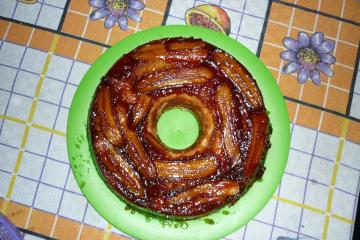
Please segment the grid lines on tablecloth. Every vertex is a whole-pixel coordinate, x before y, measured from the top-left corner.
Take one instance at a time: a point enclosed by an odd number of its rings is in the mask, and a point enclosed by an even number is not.
[[[167,5],[167,1],[148,0],[144,1],[146,8],[139,13],[144,20],[138,23],[129,19],[129,26],[127,31],[122,30],[116,26],[110,29],[106,29],[103,27],[104,23],[104,19],[97,21],[89,21],[88,18],[89,14],[96,9],[90,7],[87,0],[71,0],[68,11],[66,15],[62,31],[76,36],[81,36],[94,41],[111,45],[132,34],[138,31],[161,25],[163,18],[165,9]],[[84,34],[81,33],[85,30]]]
[[[357,71],[353,74],[357,76],[354,77],[355,84],[353,86],[353,92],[351,102],[351,106],[349,110],[350,112],[349,111],[350,116],[360,119],[360,70],[359,61],[358,59],[357,65]],[[358,49],[358,53],[357,58],[359,59],[360,58],[359,53],[360,53],[360,49]]]
[[[29,4],[23,3],[19,1],[5,0],[0,0],[1,9],[0,10],[0,16],[2,16],[21,21],[56,30],[58,28],[60,20],[62,16],[66,2],[66,0],[41,0],[33,4]]]
[[[41,114],[48,114],[53,115],[57,118],[59,113],[62,108],[61,105],[67,105],[66,107],[68,108],[72,97],[73,91],[67,94],[67,102],[62,101],[65,91],[67,82],[69,78],[70,73],[74,64],[74,60],[70,60],[54,55],[52,61],[57,65],[63,67],[59,69],[62,71],[57,73],[50,63],[47,75],[59,78],[56,82],[58,83],[65,80],[66,76],[66,81],[64,85],[59,89],[54,89],[54,85],[50,85],[55,83],[55,78],[46,78],[43,86],[48,86],[48,91],[54,93],[58,92],[60,90],[61,96],[58,100],[57,104],[53,102],[51,104],[43,102],[41,99],[47,97],[45,96],[39,95],[40,100],[38,104],[39,110],[35,114],[34,122],[42,119]],[[48,157],[48,149],[46,155],[47,156],[41,156],[45,158],[46,163],[43,163],[43,167],[38,169],[45,169],[45,177],[40,180],[47,182],[48,181],[55,178],[50,178],[50,175],[56,173],[59,178],[54,179],[58,181],[53,183],[58,187],[65,184],[65,179],[60,176],[67,176],[69,172],[69,168],[68,164],[65,164],[54,161]],[[30,192],[25,190],[29,186],[30,191],[35,189],[34,185],[36,185],[36,181],[34,182],[33,180],[39,180],[42,175],[43,171],[41,170],[40,176],[37,178],[31,179],[21,176],[21,172],[22,170],[21,166],[25,166],[20,164],[20,173],[17,180],[21,183],[17,184],[15,180],[14,191],[14,199],[17,200],[23,204],[30,204],[31,198],[34,194],[33,193],[27,194]],[[31,161],[32,166],[36,171],[36,166],[34,156],[42,154],[44,149],[40,150],[39,149],[33,150],[36,153],[31,154],[30,151],[27,151],[27,147],[25,147],[24,157],[28,157],[28,161],[32,160]],[[32,51],[32,55],[38,56],[43,54],[41,59],[44,60],[45,55],[46,53],[35,49],[27,48],[26,51]],[[50,204],[56,203],[56,198],[54,202],[51,198],[50,201],[41,201],[48,204],[41,205],[41,208],[46,209],[50,211],[48,206],[50,202]],[[65,140],[63,135],[59,137],[64,139],[60,140],[56,140],[56,146],[65,146]],[[42,138],[43,133],[37,132],[40,134],[37,136],[33,136],[38,139],[32,139],[31,138],[32,142],[39,143],[38,141]],[[25,91],[32,86],[24,86],[20,85],[17,91]],[[17,86],[18,80],[15,74],[13,81],[12,86]],[[46,146],[51,147],[51,136],[48,144],[44,143],[39,145]],[[26,69],[26,66],[21,65],[20,69],[17,70],[18,72]],[[43,198],[49,195],[49,190],[44,194],[40,194]],[[29,70],[36,71],[38,75],[40,72],[40,68],[35,69],[31,69]],[[1,47],[7,47],[8,42],[4,41]],[[35,197],[34,197],[31,205],[37,205]],[[30,174],[34,175],[35,173],[24,170],[25,174]],[[36,67],[36,60],[32,59],[32,65]],[[23,94],[22,97],[26,96],[30,100],[34,95],[27,96]],[[12,114],[5,109],[4,115]],[[67,156],[63,156],[62,160],[67,162]],[[8,142],[6,136],[2,140],[2,142]],[[51,128],[55,128],[55,121],[53,121]],[[55,198],[58,196],[56,193],[50,195]],[[66,149],[59,149],[64,153],[66,153]],[[66,123],[66,116],[61,120],[65,120],[63,124]],[[40,117],[36,117],[38,112],[40,112]],[[43,61],[38,64],[40,66],[45,62]],[[46,125],[44,124],[50,123],[51,126],[51,121],[45,123],[40,123]],[[5,68],[10,66],[0,65]],[[40,189],[45,184],[41,183]],[[28,73],[35,74],[30,71],[25,72]],[[69,68],[71,61],[72,63],[70,70]],[[36,76],[35,80],[38,79],[39,75]],[[16,47],[16,45],[14,44],[10,46]],[[1,48],[0,52],[2,52],[4,48]],[[65,127],[62,127],[62,131],[64,131]],[[20,112],[12,111],[17,114]],[[73,185],[77,186],[76,185],[73,180]],[[52,99],[56,102],[56,98]],[[11,99],[7,102],[11,103]],[[2,138],[5,135],[1,134]],[[26,197],[20,194],[23,193]],[[55,112],[53,110],[55,106]],[[21,117],[20,115],[15,117]],[[64,142],[58,142],[62,140]],[[31,128],[30,132],[33,130]],[[8,164],[10,162],[5,162]],[[69,71],[66,71],[67,68]],[[24,102],[24,100],[21,101]],[[35,65],[34,63],[35,60]],[[20,111],[21,113],[21,108]],[[8,151],[3,151],[6,152]],[[11,169],[10,172],[11,174]],[[65,71],[65,75],[64,74]]]
[[[300,86],[296,81],[292,81],[288,84],[288,79],[295,75],[282,75],[283,81],[278,80],[280,74],[276,77],[285,95],[291,99],[301,100],[312,105],[322,107],[320,98],[324,98],[326,93],[330,96],[326,103],[325,108],[339,113],[345,115],[350,114],[346,112],[350,93],[352,97],[350,116],[359,119],[360,96],[356,91],[353,95],[351,91],[351,86],[354,76],[354,68],[358,63],[356,54],[358,47],[358,43],[360,31],[360,27],[351,23],[343,22],[339,30],[340,35],[336,39],[336,33],[339,23],[337,20],[325,16],[304,11],[300,9],[295,9],[295,24],[291,26],[289,36],[296,37],[297,32],[301,31],[311,34],[313,30],[311,25],[314,21],[315,17],[319,19],[314,31],[322,31],[326,34],[326,38],[336,41],[336,45],[340,45],[341,50],[339,54],[337,62],[333,68],[335,75],[329,83],[326,77],[322,76],[323,81],[320,88],[314,89],[308,84],[303,87],[304,94],[303,98],[299,98]],[[228,13],[232,23],[234,22],[239,25],[232,24],[230,36],[242,43],[255,53],[257,52],[259,40],[266,11],[262,6],[252,11],[253,7],[248,7],[247,1],[241,1],[231,5],[231,1],[224,1],[190,0],[186,1],[174,0],[167,18],[167,24],[185,24],[185,11],[194,6],[205,4],[218,4]],[[265,45],[262,50],[268,53],[272,61],[274,59],[270,52],[275,55],[285,48],[282,44],[282,38],[289,27],[288,22],[284,23],[283,19],[270,16],[264,41]],[[280,58],[278,62],[270,62],[266,65],[272,70],[281,68],[284,64],[280,65]],[[274,3],[276,10],[288,12],[293,8]],[[324,8],[320,1],[316,5],[320,11]],[[253,33],[246,33],[241,29],[252,29]],[[255,6],[260,5],[255,1],[248,1]],[[244,17],[250,19],[244,23],[242,21]],[[359,83],[354,88],[359,91]],[[342,103],[334,102],[335,99]]]
[[[43,150],[38,148],[43,146],[38,145],[36,140],[31,138],[33,132],[31,132],[30,125],[35,118],[35,114],[37,107],[41,105],[38,101],[45,76],[48,70],[50,65],[50,61],[58,39],[58,35],[54,35],[51,45],[47,54],[38,56],[43,62],[37,65],[35,60],[31,62],[35,65],[30,64],[31,67],[35,67],[41,74],[36,82],[35,87],[34,97],[31,104],[31,108],[28,106],[29,112],[25,115],[28,115],[24,132],[22,137],[17,139],[21,139],[21,143],[19,146],[19,150],[17,154],[15,165],[12,172],[11,179],[8,185],[6,193],[6,200],[2,207],[2,212],[7,213],[10,201],[11,198],[20,199],[30,204],[31,198],[31,193],[36,187],[28,182],[21,178],[16,178],[20,168],[23,159],[25,147],[30,149]],[[4,126],[1,130],[2,141],[7,141],[12,132]],[[18,107],[17,112],[24,115],[21,111],[23,106],[22,102],[18,100],[14,100],[14,108]],[[5,109],[5,115],[11,115],[11,107]],[[6,45],[3,43],[0,53],[8,53],[4,46]],[[24,61],[26,64],[26,58],[22,58],[20,63],[23,68]],[[8,106],[12,105],[11,103],[12,99],[10,98]],[[21,186],[22,190],[19,190],[19,186]],[[32,36],[30,35],[29,43]],[[30,51],[29,48],[25,50]],[[15,84],[14,80],[13,87]],[[39,143],[42,144],[41,140]]]
[[[260,236],[254,235],[263,229],[263,239],[280,236],[287,236],[311,238],[319,238],[319,232],[311,229],[306,221],[313,220],[320,222],[324,220],[326,211],[323,203],[314,202],[314,193],[319,191],[327,194],[329,183],[329,175],[333,168],[335,160],[333,151],[326,151],[326,147],[330,146],[336,150],[341,133],[338,129],[331,127],[332,123],[343,124],[343,118],[314,108],[292,102],[286,101],[292,122],[297,123],[292,126],[292,137],[289,161],[282,183],[281,188],[261,213],[244,228],[225,239],[252,239]],[[8,214],[17,225],[31,227],[47,235],[51,232],[57,236],[62,236],[58,228],[69,228],[68,238],[91,235],[102,236],[106,223],[88,204],[84,204],[82,196],[69,170],[66,156],[62,155],[65,151],[60,150],[56,154],[56,146],[64,147],[65,125],[56,126],[60,118],[66,119],[68,107],[67,102],[60,101],[61,96],[44,96],[38,102],[54,106],[43,109],[60,108],[59,115],[55,120],[55,128],[59,132],[53,132],[53,119],[49,122],[39,122],[38,125],[32,124],[31,129],[36,129],[40,135],[52,136],[51,141],[48,137],[48,146],[45,152],[38,149],[24,149],[24,159],[29,158],[33,168],[41,167],[43,173],[29,171],[26,161],[22,161],[17,178],[31,186],[40,185],[29,189],[39,189],[38,194],[47,190],[57,192],[54,196],[58,196],[60,203],[54,207],[40,204],[42,208],[28,208],[35,204],[37,196],[26,198],[14,199],[10,202]],[[334,188],[335,198],[334,211],[330,219],[329,230],[330,236],[350,236],[359,189],[359,165],[352,156],[360,154],[359,137],[354,130],[359,130],[359,123],[350,121],[342,158],[339,164],[338,176],[352,176],[352,181],[348,182],[341,181],[337,182]],[[46,76],[44,83],[51,82],[49,89],[56,88],[68,93],[66,99],[71,100],[73,92],[88,66],[82,62],[91,63],[104,51],[103,47],[97,46],[61,35],[54,56],[55,61],[62,62],[68,71],[64,71],[63,75],[56,75]],[[33,38],[39,36],[43,39],[45,44],[36,44],[39,40],[30,43],[29,49],[39,58],[48,51],[42,45],[50,46],[47,40],[52,39],[53,35],[36,29],[33,34]],[[26,89],[16,80],[16,88],[10,90],[5,87],[0,90],[1,97],[10,103],[9,94],[19,95],[23,99],[32,99],[31,88]],[[19,117],[27,115],[20,111],[14,115],[1,115],[2,124],[12,124],[17,128],[21,128],[27,122]],[[78,216],[61,210],[62,201],[66,202],[70,198],[75,200],[81,211]],[[1,66],[6,69],[6,73],[12,76],[14,71],[31,76],[36,75],[36,71],[21,68],[12,67],[7,63]],[[11,37],[12,29],[20,26],[13,24],[8,31],[8,39],[0,43],[6,46],[10,43],[20,47],[24,44],[24,40]],[[47,171],[57,165],[66,176],[65,180],[61,177],[55,181],[47,176]],[[293,212],[296,217],[303,210],[305,224],[303,228],[301,223],[290,224],[294,219],[288,219],[284,212]],[[16,144],[2,142],[0,148],[9,153],[8,160],[19,150]],[[8,181],[6,176],[12,173],[12,166],[0,164],[0,170],[1,179]],[[300,142],[304,135],[311,141],[313,148],[309,148],[310,143]],[[343,232],[334,234],[334,221]],[[306,166],[299,165],[299,161],[309,164],[312,158],[312,169]],[[50,221],[43,229],[44,221],[38,220],[44,217]],[[277,74],[278,68],[270,66],[272,73]],[[349,205],[345,210],[339,209],[339,205]],[[90,50],[96,54],[90,56],[84,55]],[[315,174],[320,167],[323,173],[319,176]],[[308,196],[302,204],[301,194]],[[77,76],[77,80],[71,81],[71,75]],[[305,190],[304,183],[310,185],[309,190]],[[223,5],[224,1],[210,1]],[[274,213],[276,203],[278,204],[276,217]],[[55,208],[60,217],[53,215]],[[51,145],[53,141],[57,142],[51,150]],[[100,228],[94,230],[89,225]],[[4,203],[0,197],[0,206]],[[34,203],[26,205],[26,201]],[[294,185],[297,189],[290,189]],[[246,9],[245,2],[242,8]]]
[[[305,22],[309,19],[309,16],[300,16],[302,15],[311,13],[300,13],[296,18],[296,12],[301,10],[293,8],[289,8],[287,9],[283,9],[277,12],[278,15],[272,15],[273,12],[270,12],[270,16],[265,37],[264,45],[262,49],[262,59],[266,59],[268,56],[271,60],[275,59],[270,57],[271,54],[275,54],[273,50],[270,51],[264,47],[267,43],[267,38],[272,42],[267,45],[282,47],[280,49],[284,49],[281,42],[282,40],[280,36],[287,36],[289,35],[296,38],[296,34],[292,33],[291,32],[294,24],[302,27],[306,26],[310,33],[316,30],[317,24],[316,24],[321,16],[317,15],[314,16],[311,24],[311,20],[309,23]],[[318,171],[324,174],[325,170],[318,167],[324,165],[323,161],[321,165],[321,160],[313,157],[317,144],[318,138],[320,134],[319,130],[320,130],[322,126],[323,112],[319,113],[312,116],[308,113],[306,116],[302,117],[301,121],[311,124],[313,128],[317,128],[319,131],[314,131],[313,144],[308,144],[309,147],[315,146],[312,151],[312,155],[309,161],[309,168],[306,175],[306,179],[308,179],[305,183],[303,187],[305,190],[305,194],[301,195],[303,199],[301,200],[305,203],[308,197],[311,201],[311,196],[309,196],[308,190],[314,194],[314,189],[311,190],[311,188],[315,188],[310,184],[318,181],[313,181],[309,179],[312,169],[311,165],[313,162],[317,165]],[[296,237],[298,238],[301,231],[306,232],[310,235],[319,238],[326,236],[328,224],[328,216],[325,217],[325,223],[326,229],[322,232],[317,230],[314,225],[318,226],[322,226],[322,221],[318,218],[317,224],[309,224],[309,218],[305,208],[299,213],[300,224],[299,222],[297,231],[298,233]],[[270,61],[265,61],[270,69],[274,70],[273,72],[275,79],[279,80],[282,77],[287,77],[287,80],[292,79],[294,83],[296,78],[295,74],[291,76],[283,75],[279,70],[283,65],[283,61],[275,58],[278,62],[276,68],[271,68],[272,62]],[[283,20],[291,21],[284,24],[280,24],[278,25],[284,28],[280,31],[278,26],[272,26],[276,21],[272,20],[272,18],[278,18],[280,23],[282,19]],[[355,194],[353,200],[349,200],[352,204],[350,210],[347,211],[352,214],[356,208],[356,198],[357,194]],[[293,121],[298,122],[299,110],[300,106],[298,103],[294,109],[294,117]],[[357,193],[359,178],[357,172],[354,179],[353,188],[352,186],[354,192]],[[304,85],[298,85],[297,82],[295,84],[298,90],[296,93],[300,95],[300,100],[304,92]],[[340,237],[339,239],[348,238],[351,236],[351,226],[348,226],[346,230],[342,229],[347,233]],[[316,188],[316,193],[322,192],[323,194],[327,194],[327,188],[321,189],[320,185]],[[332,142],[335,143],[332,149],[338,149],[337,146],[339,139],[335,138]],[[337,39],[339,38],[340,26],[339,26],[337,31],[337,35],[335,39],[337,46],[338,42]],[[330,177],[330,172],[334,169],[330,166],[327,166],[328,169],[326,171]],[[278,5],[274,3],[272,7],[285,8],[284,6]],[[322,101],[326,101],[328,92],[326,88],[326,92]],[[285,182],[289,183],[289,180],[285,181],[286,177],[284,177],[282,183],[280,186],[281,188]],[[288,14],[286,18],[281,18],[282,13]],[[285,87],[288,87],[289,81],[284,81]],[[288,93],[294,93],[293,89],[289,88],[290,89]],[[288,184],[295,186],[301,186],[301,184]],[[311,110],[307,112],[318,112],[320,111]],[[314,221],[315,217],[311,215],[311,220]],[[277,32],[282,32],[280,35],[276,35]],[[349,80],[350,84],[352,79],[350,76]],[[297,29],[303,31],[305,30],[302,28]],[[292,141],[294,138],[294,142],[297,138],[292,137]],[[329,140],[326,141],[330,141],[330,137],[325,137]],[[330,79],[326,78],[328,83],[329,83]],[[327,31],[324,31],[324,34],[327,35]],[[308,224],[301,224],[305,221]],[[308,136],[304,137],[309,140]],[[318,7],[320,7],[320,3],[319,1]],[[315,29],[311,29],[313,25]],[[273,44],[273,42],[277,42],[277,44]],[[331,84],[327,84],[327,88]],[[323,203],[323,208],[326,203]],[[304,105],[303,108],[307,108]],[[319,119],[321,121],[315,121]],[[302,139],[299,136],[298,139]],[[291,219],[289,219],[285,222],[287,222]],[[307,83],[310,88],[309,83]],[[306,119],[310,117],[311,119]],[[339,141],[341,142],[341,137]],[[276,217],[277,210],[275,214]],[[310,148],[307,150],[311,150]],[[330,190],[332,189],[330,186]],[[339,147],[340,148],[341,143]],[[329,205],[329,203],[326,204]],[[329,210],[329,208],[326,209]],[[294,221],[289,222],[295,222]]]
[[[357,23],[360,23],[360,18],[359,13],[358,15],[356,11],[353,11],[358,8],[358,3],[354,0],[338,1],[340,0],[328,0],[324,1],[318,0],[297,0],[295,3],[295,0],[280,0],[280,2],[290,3],[299,6],[303,7],[310,10],[315,10],[319,11],[324,14],[325,14],[349,21]],[[341,9],[344,2],[344,12],[342,13]],[[319,5],[318,7],[319,3],[320,1],[320,7]]]
[[[7,52],[8,46],[24,50],[22,55],[20,50],[18,58],[26,60],[15,61],[17,56],[12,56],[14,64],[12,66],[2,64],[4,74],[8,73],[10,69],[16,71],[16,74],[7,74],[8,82],[2,82],[1,88],[12,94],[8,101],[9,108],[4,109],[5,121],[0,133],[1,148],[8,156],[2,159],[1,172],[5,185],[10,183],[10,176],[16,164],[20,165],[13,186],[13,192],[8,195],[12,201],[4,210],[20,206],[16,202],[32,208],[26,210],[29,214],[26,221],[22,219],[25,228],[31,223],[31,215],[33,207],[53,214],[78,219],[77,215],[83,211],[83,221],[92,222],[91,218],[85,216],[84,206],[88,204],[85,199],[80,193],[73,178],[69,179],[70,170],[66,153],[65,134],[53,134],[49,131],[42,131],[45,129],[57,129],[61,133],[65,131],[67,113],[76,85],[81,80],[81,74],[78,79],[73,73],[83,74],[89,66],[80,62],[52,54],[51,62],[45,63],[47,56],[46,52],[28,47],[25,48],[13,43],[3,41],[1,46],[0,53]],[[13,138],[21,139],[21,131],[15,132],[8,125],[14,124],[13,119],[18,119],[21,124],[27,123],[28,132],[27,136],[28,140],[23,150],[19,149],[19,143],[9,147],[9,134],[19,134]],[[27,84],[17,84],[21,81],[20,74],[30,74],[34,75],[33,81],[36,82],[41,75],[44,79],[43,90],[36,95],[28,90],[34,90],[36,84],[31,84],[30,77],[26,75]],[[19,120],[26,118],[31,104],[24,104],[26,99],[30,102],[33,97],[39,98],[33,121]],[[21,156],[22,164],[15,163],[13,155],[17,152],[22,152]],[[28,52],[31,52],[31,68],[26,65]],[[6,89],[6,85],[11,85],[13,89]],[[28,124],[36,124],[37,128],[34,128]],[[75,211],[70,211],[71,207],[76,207]],[[53,95],[41,94],[47,92]],[[18,62],[18,69],[14,68]],[[69,81],[74,83],[68,86]],[[63,112],[61,118],[59,113]],[[53,120],[48,118],[53,116]],[[6,186],[1,186],[6,190]],[[71,188],[75,191],[67,190]],[[19,95],[22,99],[18,100]],[[15,124],[13,127],[18,128]]]
[[[230,18],[231,23],[230,36],[231,37],[247,46],[252,52],[256,53],[257,51],[264,21],[268,2],[263,0],[260,5],[260,1],[248,0],[235,1],[229,0],[215,0],[211,1],[207,0],[173,0],[167,20],[166,25],[175,24],[185,24],[185,14],[186,10],[195,6],[206,4],[215,4],[221,7],[226,11]]]
[[[288,29],[291,29],[289,35],[296,38],[299,31],[305,32],[309,34],[313,33],[313,27],[315,22],[315,18],[319,18],[314,30],[324,32],[326,38],[334,40],[338,50],[335,54],[337,60],[333,67],[334,75],[331,79],[322,74],[322,83],[320,87],[314,88],[310,82],[303,85],[298,84],[295,75],[286,75],[278,73],[276,77],[280,87],[285,96],[304,101],[314,105],[319,106],[345,114],[348,102],[350,88],[353,80],[354,70],[357,61],[356,56],[358,49],[358,39],[351,37],[349,32],[360,32],[360,27],[355,25],[335,20],[327,17],[286,6],[278,3],[273,3],[272,8],[272,12],[276,11],[282,13],[276,15],[271,13],[264,40],[261,57],[268,67],[276,71],[283,66],[284,61],[279,58],[271,58],[270,54],[278,54],[285,49],[282,43],[282,36],[286,35]],[[295,9],[295,20],[291,27],[289,27],[288,18],[292,9]]]
[[[254,224],[255,224],[256,228],[260,227],[257,225],[263,226],[261,225],[265,225],[267,226],[266,229],[269,226],[271,226],[271,224],[266,222],[267,221],[259,220],[255,220],[256,223],[251,223]],[[292,150],[300,152],[300,151],[307,152],[306,147],[298,147],[296,146],[300,143],[294,143],[295,145],[293,146],[295,146]],[[281,225],[279,226],[274,227],[274,229],[283,229],[281,230],[292,232],[293,234],[296,233],[296,232],[290,229],[288,229],[285,227],[281,227]],[[60,190],[61,192],[63,189],[59,187],[50,184],[42,183],[40,184],[42,185]],[[301,178],[302,177],[296,176],[296,173],[291,173],[289,172],[287,175],[299,178],[300,180]],[[252,232],[252,227],[249,227],[249,231],[248,234],[251,234]],[[72,194],[76,194],[76,191],[67,191]],[[53,161],[57,161],[56,159],[52,159],[48,157],[48,159],[52,160]],[[304,132],[304,130],[299,131],[302,132]],[[328,161],[332,161],[330,160],[328,159]],[[320,153],[319,153],[320,155],[322,154]],[[235,233],[238,234],[240,233]],[[31,153],[30,151],[29,153]],[[37,155],[39,155],[38,153]],[[44,155],[43,157],[45,157]],[[252,226],[251,224],[250,226]],[[295,150],[296,149],[298,150]]]

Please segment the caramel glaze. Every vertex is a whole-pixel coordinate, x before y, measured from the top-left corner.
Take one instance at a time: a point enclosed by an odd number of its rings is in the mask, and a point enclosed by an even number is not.
[[[260,178],[265,170],[263,163],[267,151],[270,146],[269,136],[271,129],[261,94],[255,82],[247,70],[229,55],[209,44],[197,39],[187,38],[174,38],[154,41],[139,47],[122,57],[103,78],[96,92],[90,111],[89,128],[99,172],[110,188],[121,197],[143,209],[163,214],[167,216],[186,218],[205,215],[229,203],[235,203],[254,181]],[[192,148],[179,151],[167,148],[155,135],[149,140],[144,126],[156,126],[154,118],[148,116],[150,112],[166,110],[151,109],[157,102],[168,97],[176,100],[180,95],[177,105],[181,105],[181,99],[189,96],[190,102],[196,97],[207,110],[197,115],[200,126],[206,125],[211,137],[199,145],[202,139],[202,134]],[[202,123],[208,116],[212,121]]]

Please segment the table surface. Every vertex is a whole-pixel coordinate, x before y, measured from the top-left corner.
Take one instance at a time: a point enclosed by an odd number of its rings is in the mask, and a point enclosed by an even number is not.
[[[174,24],[187,24],[185,17],[186,10],[205,4],[201,11],[209,19],[214,12],[229,16],[229,21],[222,22],[222,27],[229,23],[229,36],[239,41],[260,57],[274,76],[285,97],[291,123],[291,147],[287,167],[281,183],[271,200],[261,212],[244,227],[223,239],[352,239],[359,192],[360,158],[360,94],[359,53],[360,27],[360,2],[356,0],[280,0],[276,1],[258,0],[142,0],[146,8],[137,11],[142,21],[128,20],[128,29],[124,32],[117,24],[110,29],[104,28],[104,19],[91,20],[88,15],[97,9],[90,6],[87,0],[0,0],[0,211],[8,216],[25,234],[27,239],[55,238],[60,239],[132,239],[109,224],[88,204],[77,185],[70,168],[66,148],[66,121],[73,94],[87,69],[107,48],[129,35],[154,26]],[[288,62],[278,57],[285,48],[283,42],[284,37],[296,38],[300,31],[309,35],[320,32],[335,45],[331,55],[336,56],[336,63],[329,65],[334,74],[330,77],[321,73],[321,85],[315,85],[310,79],[301,85],[297,80],[297,72],[286,74],[281,71]]]

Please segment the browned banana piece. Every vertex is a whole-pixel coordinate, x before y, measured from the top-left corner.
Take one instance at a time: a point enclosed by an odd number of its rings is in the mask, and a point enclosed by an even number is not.
[[[126,84],[120,91],[119,94],[122,101],[127,103],[130,104],[134,104],[136,101],[136,97],[134,93],[131,88],[131,86],[130,84]]]
[[[233,164],[240,159],[240,150],[238,141],[235,134],[236,128],[232,120],[233,120],[235,116],[234,111],[235,111],[235,107],[230,87],[226,84],[225,84],[218,87],[216,94],[216,100],[219,113],[222,124],[223,132],[224,146],[226,151],[228,155],[232,160]]]
[[[98,157],[99,157],[104,164],[108,171],[109,171],[113,174],[120,180],[122,185],[128,189],[131,193],[140,198],[145,198],[145,190],[143,185],[139,177],[126,160],[124,160],[114,147],[114,146],[107,141],[104,137],[98,135],[94,137],[94,147]]]
[[[208,177],[216,173],[217,169],[217,163],[215,158],[208,158],[204,159],[201,159],[188,161],[184,162],[176,161],[171,162],[167,161],[155,161],[155,165],[158,173],[158,176],[164,178],[172,178],[195,179]]]
[[[114,97],[120,100],[125,103],[130,104],[135,104],[137,99],[135,94],[132,89],[132,85],[129,80],[131,79],[125,79],[121,78],[119,79],[115,78],[111,78],[110,83],[111,83],[110,88],[112,89]]]
[[[178,60],[185,61],[191,63],[197,63],[201,62],[206,59],[209,55],[208,50],[205,48],[199,48],[189,51],[185,51],[171,52],[173,53],[166,55],[168,56],[163,56],[163,58],[169,61],[180,61]]]
[[[176,86],[182,87],[186,85],[203,84],[207,83],[211,79],[212,79],[214,74],[209,68],[200,66],[200,67],[185,68],[179,69],[172,69],[167,71],[161,72],[155,75],[151,75],[147,77],[145,77],[140,81],[135,84],[135,89],[141,92],[147,92],[169,87],[178,87]]]
[[[101,130],[104,135],[109,142],[115,146],[120,147],[123,143],[123,139],[121,134],[116,124],[115,119],[113,114],[109,88],[106,86],[101,86],[98,91],[97,112],[97,118],[101,117]]]
[[[224,144],[222,134],[219,128],[215,128],[214,131],[211,141],[209,142],[209,146],[208,148],[210,152],[217,156],[217,163],[218,173],[222,174],[223,173],[224,173],[232,167],[232,163],[228,162],[224,148]]]
[[[156,59],[160,59],[168,61],[176,61],[180,60],[195,63],[201,62],[202,61],[208,57],[208,53],[207,49],[203,48],[198,48],[191,51],[185,51],[173,52],[170,54],[162,44],[162,46],[157,44],[158,45],[156,45],[152,47],[147,47],[141,50],[142,49],[140,49],[136,51],[132,54],[132,58],[139,61],[152,61]]]
[[[220,197],[227,197],[234,196],[238,194],[240,190],[238,183],[236,181],[226,180],[218,180],[209,183],[205,183],[189,189],[185,191],[167,199],[167,203],[170,205],[177,205],[185,203],[191,201],[196,202],[197,199],[205,198]]]
[[[139,96],[135,105],[132,111],[132,127],[135,128],[140,122],[143,119],[150,107],[150,106],[152,99],[151,97],[145,94],[143,94]]]
[[[140,173],[147,178],[152,179],[156,177],[156,170],[153,164],[148,157],[145,152],[135,132],[134,132],[128,128],[127,119],[126,109],[121,105],[117,105],[115,108],[115,116],[117,117],[118,123],[125,140],[126,144],[126,150],[129,157],[132,162]]]
[[[165,191],[170,192],[177,192],[182,191],[189,188],[193,187],[199,184],[199,179],[189,179],[171,178],[159,178],[159,183]]]
[[[192,215],[192,213],[197,212],[207,206],[216,205],[214,206],[218,205],[218,206],[225,203],[226,201],[226,197],[221,195],[221,196],[214,195],[210,197],[200,197],[193,201],[187,202],[182,203],[178,208],[183,209],[186,215]]]
[[[175,51],[194,50],[200,48],[205,47],[205,42],[202,41],[198,39],[190,39],[192,40],[176,41],[171,41],[171,40],[167,42],[167,48],[171,51]]]
[[[213,135],[212,140],[211,140],[209,148],[211,152],[217,155],[220,155],[222,151],[223,147],[223,139],[221,133],[218,129],[215,129]]]
[[[134,53],[134,54],[137,53],[141,53],[154,51],[158,51],[162,49],[164,49],[164,41],[160,41],[157,43],[152,43],[145,45],[142,46],[137,49]]]
[[[143,60],[148,61],[150,60],[151,61],[157,58],[158,59],[164,59],[164,56],[168,55],[168,53],[165,47],[163,42],[159,42],[159,43],[147,45],[141,47],[135,51],[133,52],[132,57],[133,59],[143,61]]]
[[[169,69],[173,69],[179,67],[181,67],[187,65],[181,62],[168,62],[164,60],[160,59],[156,59],[152,61],[140,62],[134,69],[134,77],[139,78],[139,79],[147,75],[154,74],[158,72],[163,71]]]
[[[140,53],[135,53],[131,56],[136,60],[141,61],[149,61],[157,59],[166,59],[166,57],[168,54],[165,48],[152,52],[154,51],[148,51]]]
[[[246,163],[244,171],[244,175],[248,177],[252,177],[256,170],[259,163],[262,159],[262,155],[266,147],[267,139],[267,132],[268,124],[269,120],[265,112],[255,113],[250,114],[250,117],[253,127],[251,135],[252,135],[252,138]]]
[[[222,196],[215,196],[211,197],[200,197],[193,201],[185,202],[181,204],[177,205],[168,205],[165,200],[164,200],[160,198],[155,199],[154,203],[153,204],[153,208],[156,209],[161,212],[168,214],[173,214],[174,210],[176,212],[178,216],[186,217],[187,216],[193,216],[199,213],[199,212],[210,211],[226,203],[226,197]]]
[[[249,112],[244,101],[243,97],[239,96],[241,97],[237,97],[237,99],[239,102],[240,106],[239,111],[241,116],[240,123],[242,131],[250,131],[251,124],[252,123],[248,121],[249,117]]]
[[[256,85],[252,80],[250,74],[237,62],[229,56],[223,52],[215,51],[212,56],[215,61],[220,68],[239,88],[246,98],[247,101],[251,104],[254,109],[263,108],[263,101],[260,93]]]
[[[166,60],[159,59],[155,59],[155,60],[147,62],[143,62],[136,66],[134,70],[134,76],[138,78],[141,78],[146,75],[149,75],[155,72],[169,68],[171,68],[170,64],[165,61]],[[171,63],[174,65],[177,63]]]

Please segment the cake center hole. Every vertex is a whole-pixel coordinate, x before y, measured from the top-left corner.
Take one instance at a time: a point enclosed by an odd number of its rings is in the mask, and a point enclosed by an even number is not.
[[[197,139],[199,135],[200,130],[198,121],[193,112],[187,109],[183,108],[178,108],[174,107],[162,113],[157,123],[157,132],[160,139],[166,146],[172,149],[181,150],[185,149],[193,145]]]

